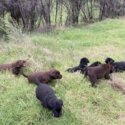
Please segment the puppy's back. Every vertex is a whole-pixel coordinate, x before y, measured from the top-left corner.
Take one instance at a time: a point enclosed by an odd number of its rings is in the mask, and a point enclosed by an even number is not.
[[[93,67],[97,66],[101,64],[101,62],[97,61],[95,62],[90,65],[89,66],[89,67]]]
[[[110,72],[110,65],[108,64],[100,64],[100,65],[92,67],[87,67],[86,70],[86,75],[84,76],[88,75],[92,75],[90,74],[95,75],[101,77],[105,74],[105,73]]]
[[[119,61],[121,62],[115,62],[114,65],[123,66],[125,66],[125,62],[123,61]]]
[[[12,65],[10,64],[0,64],[0,71],[7,70],[12,70]]]
[[[40,101],[44,101],[44,98],[49,95],[51,94],[55,94],[54,93],[53,89],[48,85],[43,83],[38,84],[37,82],[38,85],[36,89],[36,96]]]
[[[103,66],[101,65],[97,65],[99,66],[89,67],[86,68],[88,72],[97,72],[101,70]]]
[[[123,61],[119,61],[121,62],[116,62],[112,65],[114,66],[116,71],[124,71],[125,69],[125,62]]]
[[[27,76],[29,83],[36,83],[37,85],[36,78],[39,79],[45,79],[46,74],[45,76],[46,73],[42,72],[34,72],[36,73],[32,73],[28,75]]]

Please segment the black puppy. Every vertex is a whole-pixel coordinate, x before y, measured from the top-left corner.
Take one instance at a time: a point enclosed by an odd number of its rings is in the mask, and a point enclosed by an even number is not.
[[[110,59],[109,57],[105,59],[105,63],[108,64],[113,64],[115,62],[111,57]]]
[[[125,71],[125,62],[124,61],[116,62],[111,58],[106,58],[105,63],[110,64],[112,64],[114,68],[114,71],[117,72]]]
[[[82,70],[88,65],[89,61],[88,58],[84,57],[80,59],[80,61],[79,65],[71,68],[68,68],[66,71],[73,73],[74,72],[81,71],[82,68]]]
[[[101,62],[97,61],[88,66],[89,67],[93,67],[97,66],[101,64]],[[85,67],[83,69],[82,68],[80,73],[84,74],[86,70],[87,66]]]
[[[49,109],[50,111],[51,109],[54,115],[54,117],[60,117],[62,113],[62,111],[63,101],[61,99],[57,99],[57,97],[56,97],[54,92],[52,88],[48,85],[43,83],[41,83],[37,80],[36,79],[37,83],[36,84],[38,85],[36,89],[36,96],[41,102],[41,103],[44,107]]]
[[[91,67],[97,66],[101,64],[101,62],[97,61],[88,66]]]

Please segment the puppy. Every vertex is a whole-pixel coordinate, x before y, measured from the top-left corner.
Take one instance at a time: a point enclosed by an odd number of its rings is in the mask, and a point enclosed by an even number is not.
[[[105,63],[107,64],[110,63],[108,64],[113,64],[115,61],[113,59],[108,57],[108,58],[105,59]]]
[[[82,69],[83,69],[87,66],[89,62],[88,58],[84,57],[80,59],[80,61],[79,65],[71,68],[68,68],[66,71],[73,73],[81,70]]]
[[[108,64],[108,63],[113,65],[114,67],[115,72],[120,72],[125,71],[125,62],[124,61],[116,62],[111,58],[106,58],[105,63]]]
[[[110,79],[110,75],[109,74],[113,72],[112,65],[108,64],[100,64],[100,65],[93,67],[87,67],[85,71],[85,76],[84,74],[85,77],[88,76],[91,83],[92,87],[96,87],[97,80],[100,79],[105,78],[106,79]]]
[[[0,71],[6,71],[6,70],[10,71],[15,75],[19,75],[21,71],[22,68],[26,66],[26,61],[24,60],[16,60],[18,61],[8,64],[0,64]]]
[[[36,84],[38,85],[36,89],[36,94],[37,100],[38,98],[41,102],[41,103],[43,106],[44,107],[52,111],[54,115],[54,117],[60,117],[62,113],[62,111],[63,101],[61,99],[57,99],[57,98],[53,90],[49,85],[42,83],[40,83],[37,79],[36,82],[37,80]]]
[[[101,64],[101,62],[97,61],[95,62],[88,66],[88,67],[92,67],[97,66]],[[84,74],[86,69],[84,66],[83,70],[81,67],[81,73]]]
[[[22,75],[27,78],[29,83],[37,83],[36,80],[37,79],[42,83],[48,83],[52,81],[53,80],[57,79],[61,79],[62,77],[62,76],[58,70],[54,69],[51,70],[46,72],[40,72],[32,73],[28,75],[27,75],[22,72]]]
[[[85,58],[81,58],[80,61],[79,67],[81,68],[85,68],[88,64],[89,62],[88,58],[84,57]]]
[[[76,67],[69,68],[65,71],[72,73],[76,72],[80,70],[79,66],[74,66]]]
[[[97,61],[88,66],[91,67],[97,66],[101,64],[101,62]]]

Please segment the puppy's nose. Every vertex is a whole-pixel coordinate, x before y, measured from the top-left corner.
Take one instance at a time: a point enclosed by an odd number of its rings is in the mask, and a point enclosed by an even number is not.
[[[27,65],[27,63],[23,63],[23,67],[26,67]]]

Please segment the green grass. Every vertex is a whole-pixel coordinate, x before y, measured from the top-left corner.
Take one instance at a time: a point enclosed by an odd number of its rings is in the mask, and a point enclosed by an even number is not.
[[[62,79],[55,82],[56,84],[53,88],[55,91],[57,96],[64,100],[63,115],[58,119],[53,117],[51,112],[43,108],[40,103],[35,96],[35,90],[36,86],[33,84],[28,84],[27,80],[23,77],[16,77],[8,72],[0,74],[0,125],[125,125],[125,97],[121,92],[113,90],[106,80],[100,80],[97,89],[90,87],[90,82],[86,79],[79,73],[70,74],[65,71],[68,68],[74,66],[78,64],[81,57],[88,57],[91,63],[98,60],[104,62],[105,57],[111,57],[117,60],[125,60],[125,21],[122,19],[109,20],[109,19],[102,22],[98,22],[94,24],[83,26],[79,26],[75,28],[72,27],[68,28],[59,28],[52,33],[40,34],[41,33],[25,34],[20,33],[20,30],[14,30],[10,32],[10,36],[11,40],[7,43],[1,42],[0,49],[0,63],[9,62],[19,59],[29,59],[30,65],[28,66],[26,71],[27,73],[35,71],[44,71],[53,68],[60,70],[63,77]],[[114,73],[113,76],[113,80],[116,82],[125,84],[124,80],[125,76],[125,73]]]

